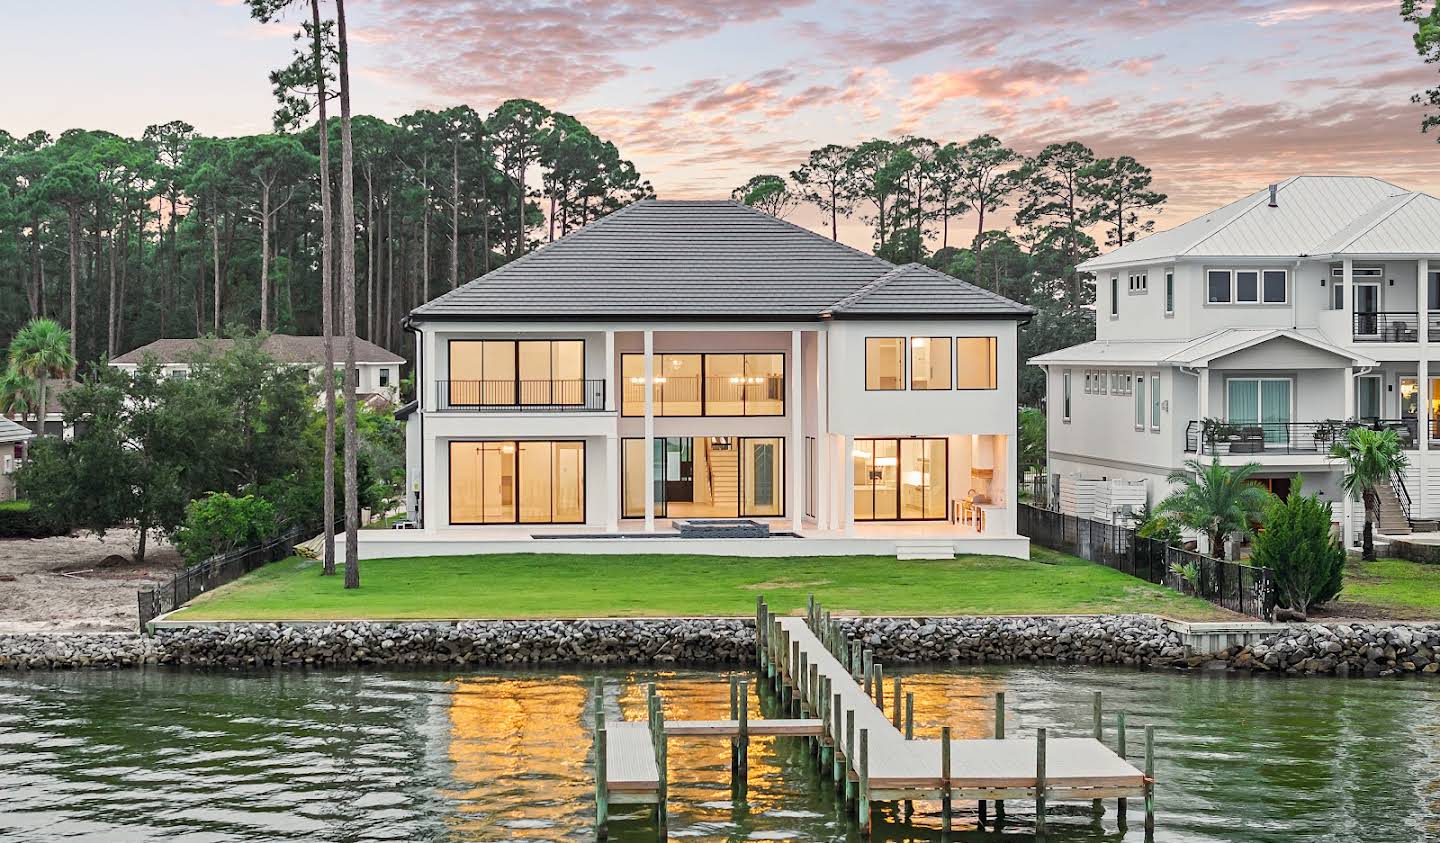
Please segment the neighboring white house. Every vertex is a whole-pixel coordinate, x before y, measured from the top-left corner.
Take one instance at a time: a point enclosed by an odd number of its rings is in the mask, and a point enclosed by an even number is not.
[[[15,498],[15,488],[12,475],[25,458],[27,445],[36,435],[33,431],[3,417],[0,417],[0,501],[9,501]]]
[[[758,555],[889,553],[948,556],[958,551],[1027,556],[1029,542],[1016,534],[1016,331],[1031,309],[917,264],[898,266],[733,202],[643,200],[415,309],[405,323],[417,336],[418,405],[400,410],[407,423],[409,509],[420,530],[361,531],[363,557],[512,551],[736,553]],[[679,537],[676,521],[691,519],[755,519],[790,537],[710,540]]]
[[[356,339],[356,358],[357,392],[363,400],[374,406],[394,404],[399,397],[401,367],[404,362],[403,358],[364,339]],[[203,347],[222,352],[234,342],[227,339],[202,338],[198,339],[160,339],[113,358],[111,366],[134,373],[145,360],[153,358],[170,377],[184,377],[189,373],[191,361]],[[267,335],[261,348],[279,363],[305,366],[317,373],[323,369],[325,358],[322,336],[299,336],[275,333]],[[343,365],[343,339],[336,338],[333,352],[339,365]]]
[[[1029,360],[1047,370],[1048,449],[1051,483],[1100,478],[1144,481],[1152,505],[1169,490],[1166,476],[1192,457],[1219,457],[1224,464],[1261,463],[1263,482],[1282,493],[1298,472],[1307,491],[1326,494],[1352,538],[1360,523],[1359,507],[1339,491],[1340,469],[1325,454],[1349,422],[1395,428],[1409,453],[1411,468],[1382,496],[1386,529],[1407,530],[1406,520],[1440,518],[1440,455],[1432,456],[1440,413],[1440,370],[1428,359],[1440,342],[1440,199],[1373,178],[1299,176],[1280,183],[1167,231],[1131,243],[1080,265],[1096,277],[1096,340]]]

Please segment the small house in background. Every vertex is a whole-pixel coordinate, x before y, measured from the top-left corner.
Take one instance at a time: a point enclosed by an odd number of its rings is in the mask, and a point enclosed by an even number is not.
[[[0,416],[0,501],[15,500],[16,492],[13,475],[25,458],[28,444],[35,436],[34,431]]]
[[[396,404],[400,395],[400,380],[403,358],[367,340],[356,339],[356,389],[361,401],[373,409],[381,409]],[[209,338],[195,339],[159,339],[118,356],[110,362],[113,367],[134,373],[146,359],[153,358],[168,376],[179,378],[188,376],[192,360],[204,347],[220,353],[232,345],[234,340]],[[261,348],[279,363],[306,366],[316,374],[324,367],[324,337],[275,334],[266,335]],[[334,339],[334,354],[338,365],[343,365],[343,338]]]

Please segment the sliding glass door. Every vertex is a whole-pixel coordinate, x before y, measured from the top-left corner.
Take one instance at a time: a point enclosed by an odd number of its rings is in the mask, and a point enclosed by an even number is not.
[[[450,523],[455,525],[584,523],[585,518],[584,470],[585,454],[584,443],[577,441],[550,441],[509,440],[505,441],[471,441],[450,443]]]
[[[854,491],[856,521],[921,520],[942,520],[947,517],[948,483],[948,455],[947,440],[939,438],[872,438],[855,440],[852,456],[855,474]]]
[[[783,517],[785,511],[784,444],[783,437],[658,437],[654,440],[655,516],[681,518]],[[628,438],[623,441],[621,489],[623,518],[645,517],[644,473],[645,469],[644,439]]]
[[[1258,426],[1263,430],[1264,442],[1274,444],[1285,444],[1289,439],[1289,424],[1292,420],[1292,385],[1290,379],[1254,378],[1232,378],[1227,381],[1227,419],[1231,424],[1243,426]]]

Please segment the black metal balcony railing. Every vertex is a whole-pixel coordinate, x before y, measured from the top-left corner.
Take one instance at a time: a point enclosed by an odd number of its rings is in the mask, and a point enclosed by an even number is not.
[[[785,377],[777,375],[749,375],[745,376],[660,376],[655,380],[653,409],[656,416],[779,416],[784,414]],[[623,385],[623,410],[625,415],[643,415],[645,398],[643,379],[629,378]]]
[[[1185,452],[1210,456],[1247,455],[1326,454],[1335,442],[1344,440],[1351,428],[1359,426],[1394,430],[1403,449],[1410,450],[1418,448],[1418,422],[1416,418],[1398,419],[1328,420],[1304,422],[1223,422],[1216,420],[1189,421],[1185,435]],[[1431,438],[1440,428],[1440,419],[1432,422]]]
[[[1353,341],[1360,342],[1416,343],[1419,337],[1419,312],[1395,312],[1354,312],[1353,317]]]
[[[550,412],[601,411],[605,409],[605,379],[563,379],[559,380],[444,380],[438,382],[438,402],[440,410],[456,410],[472,412]]]

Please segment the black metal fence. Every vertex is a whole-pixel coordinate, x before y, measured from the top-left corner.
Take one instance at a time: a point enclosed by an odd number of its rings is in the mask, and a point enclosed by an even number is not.
[[[277,537],[262,543],[215,556],[189,567],[178,573],[170,581],[152,588],[137,591],[140,631],[144,632],[148,622],[162,614],[175,610],[198,595],[231,581],[270,562],[277,561],[293,555],[295,545],[306,540],[316,532],[313,528],[293,528]]]
[[[1269,569],[1216,559],[1139,536],[1129,528],[1020,504],[1018,523],[1019,532],[1040,545],[1110,567],[1132,576],[1194,596],[1235,612],[1263,619],[1270,619],[1276,593]]]

